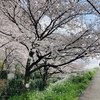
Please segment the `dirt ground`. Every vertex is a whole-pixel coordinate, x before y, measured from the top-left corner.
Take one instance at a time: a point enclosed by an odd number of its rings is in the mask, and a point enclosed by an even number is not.
[[[100,100],[100,68],[98,72],[97,72],[92,80],[89,85],[87,89],[83,91],[83,92],[80,97],[79,100]]]

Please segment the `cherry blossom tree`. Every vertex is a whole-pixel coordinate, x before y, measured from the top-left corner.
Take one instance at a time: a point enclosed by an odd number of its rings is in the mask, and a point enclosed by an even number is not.
[[[8,24],[6,23],[7,24],[6,28],[2,27],[0,28],[0,32],[1,34],[9,37],[8,39],[10,42],[15,41],[27,48],[28,55],[26,64],[25,69],[25,86],[27,82],[28,83],[29,83],[30,75],[36,71],[42,69],[40,68],[44,68],[44,72],[43,77],[44,84],[44,88],[46,84],[46,80],[48,72],[51,68],[55,69],[61,72],[61,68],[64,67],[78,59],[85,59],[91,56],[97,55],[99,54],[100,44],[100,39],[99,32],[93,27],[98,23],[100,23],[97,19],[94,23],[89,24],[85,24],[85,22],[82,23],[82,20],[83,16],[90,14],[97,14],[89,3],[84,0],[33,0],[1,0],[1,5],[0,9],[2,14],[8,18]],[[96,7],[100,7],[98,5],[95,0]]]

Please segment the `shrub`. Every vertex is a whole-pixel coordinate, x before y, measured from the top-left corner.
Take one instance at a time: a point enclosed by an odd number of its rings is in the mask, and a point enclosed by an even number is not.
[[[17,79],[24,79],[24,74],[20,73],[15,73],[16,80]]]
[[[42,88],[42,80],[40,79],[34,79],[36,80],[31,80],[30,86],[30,90],[34,90],[38,89],[41,90]]]
[[[23,92],[23,88],[24,86],[22,81],[20,80],[13,79],[9,81],[9,86],[6,91],[7,92],[7,96],[10,97],[11,97],[15,95],[19,95]]]
[[[7,71],[0,71],[0,78],[3,79],[7,79]]]

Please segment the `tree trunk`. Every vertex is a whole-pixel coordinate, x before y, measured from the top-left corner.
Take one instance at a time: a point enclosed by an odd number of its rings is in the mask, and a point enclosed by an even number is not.
[[[30,73],[29,68],[31,60],[32,59],[28,58],[26,67],[25,71],[25,75],[24,84],[25,92],[29,90],[29,88],[30,82],[29,84],[30,78]]]
[[[29,89],[30,81],[30,76],[29,72],[26,71],[25,75],[24,84],[25,91],[26,93]]]
[[[45,74],[44,73],[42,80],[42,90],[44,90],[46,88],[47,84],[47,79]]]
[[[46,66],[44,66],[44,73],[42,79],[42,90],[44,90],[46,88],[47,84],[48,71],[48,67]]]

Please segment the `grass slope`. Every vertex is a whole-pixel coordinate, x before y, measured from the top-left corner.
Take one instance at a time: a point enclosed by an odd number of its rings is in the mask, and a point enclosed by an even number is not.
[[[87,87],[89,82],[93,77],[95,73],[96,73],[98,69],[96,68],[91,71],[87,71],[89,72],[84,73],[80,76],[75,77],[73,76],[61,82],[59,82],[55,84],[50,85],[46,90],[42,91],[37,91],[39,90],[35,91],[33,91],[26,93],[28,94],[23,94],[20,96],[15,96],[9,99],[10,100],[78,100],[79,95],[81,94],[83,90]]]

